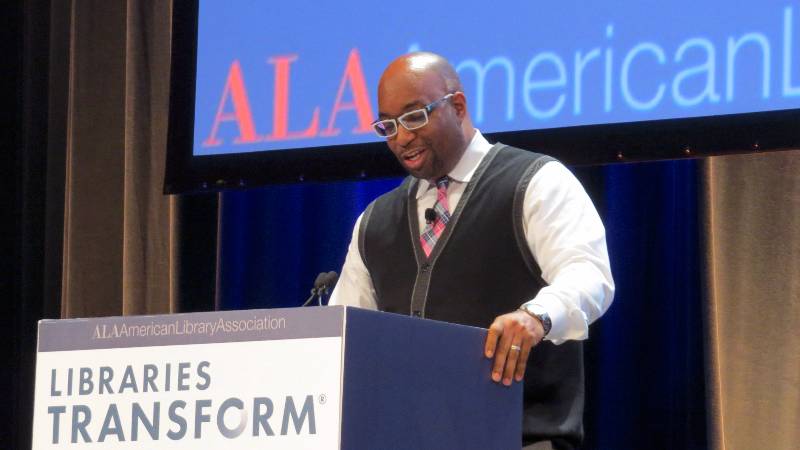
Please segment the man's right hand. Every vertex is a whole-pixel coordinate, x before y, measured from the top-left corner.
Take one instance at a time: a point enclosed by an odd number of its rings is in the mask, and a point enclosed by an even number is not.
[[[518,382],[523,379],[529,354],[532,348],[544,338],[544,329],[541,323],[529,314],[519,310],[504,315],[498,316],[490,326],[485,345],[485,357],[490,358],[495,357],[491,377],[496,382],[501,382],[507,386],[511,386],[512,378]]]

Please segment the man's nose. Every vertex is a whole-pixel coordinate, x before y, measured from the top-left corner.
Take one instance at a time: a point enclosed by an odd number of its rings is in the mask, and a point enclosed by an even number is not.
[[[398,145],[405,147],[409,143],[415,138],[415,132],[407,130],[404,126],[400,125],[398,129],[397,133],[395,137]]]

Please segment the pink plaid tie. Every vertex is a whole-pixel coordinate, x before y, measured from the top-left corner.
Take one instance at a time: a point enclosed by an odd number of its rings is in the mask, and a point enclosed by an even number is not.
[[[449,179],[445,176],[436,181],[437,189],[437,200],[433,208],[436,213],[436,217],[434,221],[427,224],[420,236],[421,245],[427,257],[431,253],[438,239],[441,235],[450,219],[450,215],[447,198],[447,190]]]

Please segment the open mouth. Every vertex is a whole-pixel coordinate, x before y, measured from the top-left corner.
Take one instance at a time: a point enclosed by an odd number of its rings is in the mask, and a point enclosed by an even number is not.
[[[403,159],[408,162],[414,162],[419,160],[422,155],[425,151],[425,148],[419,148],[421,149],[416,149],[408,152],[403,155]]]

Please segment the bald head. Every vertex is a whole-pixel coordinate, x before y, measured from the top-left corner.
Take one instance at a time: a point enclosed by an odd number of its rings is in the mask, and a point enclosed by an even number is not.
[[[456,71],[446,59],[439,55],[429,52],[414,52],[400,56],[390,63],[385,70],[381,78],[379,85],[379,91],[386,80],[390,79],[399,75],[430,76],[438,78],[444,88],[448,93],[459,91],[463,91],[460,80]]]
[[[455,167],[475,132],[468,114],[466,101],[458,75],[453,67],[444,57],[428,52],[416,52],[400,56],[389,64],[381,76],[378,87],[378,97],[379,115],[381,119],[395,119],[410,111],[422,109],[429,105],[431,109],[427,110],[428,121],[424,126],[408,129],[398,125],[398,132],[386,141],[390,148],[407,171],[418,178],[433,179],[446,175]]]

